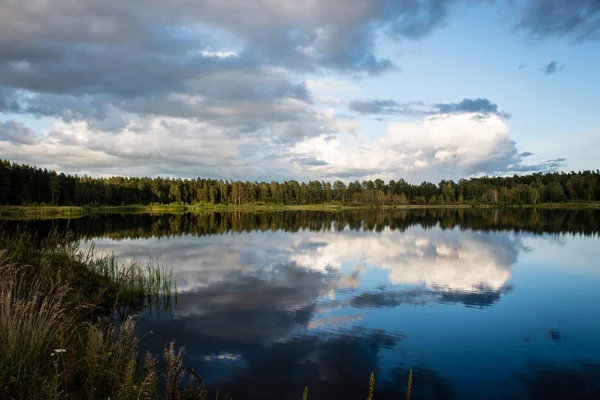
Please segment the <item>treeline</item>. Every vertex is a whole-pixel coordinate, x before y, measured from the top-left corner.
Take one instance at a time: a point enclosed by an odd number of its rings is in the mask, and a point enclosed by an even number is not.
[[[0,160],[0,204],[7,205],[111,206],[162,204],[214,205],[272,204],[281,205],[304,205],[328,203],[380,205],[482,203],[516,205],[549,202],[584,201],[600,200],[600,170],[565,173],[538,173],[524,176],[498,177],[486,177],[462,179],[457,182],[444,180],[437,184],[426,182],[414,186],[403,179],[386,181],[379,179],[346,184],[338,180],[333,183],[321,181],[298,182],[294,180],[282,182],[259,182],[205,179],[188,179],[119,177],[95,178],[87,176],[67,175],[50,170]]]

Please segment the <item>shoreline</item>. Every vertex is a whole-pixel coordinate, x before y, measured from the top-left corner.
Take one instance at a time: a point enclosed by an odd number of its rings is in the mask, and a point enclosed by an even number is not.
[[[0,219],[4,217],[30,217],[35,216],[43,218],[77,218],[91,215],[114,214],[145,214],[221,212],[235,211],[248,212],[264,211],[268,212],[287,211],[329,211],[334,212],[348,210],[402,210],[425,209],[515,209],[519,208],[560,209],[600,209],[600,201],[588,202],[542,203],[534,205],[530,204],[521,205],[469,204],[400,205],[384,205],[378,206],[366,204],[330,204],[296,205],[218,205],[211,206],[201,205],[142,205],[120,206],[101,206],[97,207],[81,206],[0,206]]]

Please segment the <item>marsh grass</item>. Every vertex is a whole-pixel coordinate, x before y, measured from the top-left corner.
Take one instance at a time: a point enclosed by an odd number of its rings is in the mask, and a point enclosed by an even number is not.
[[[118,262],[114,254],[101,257],[95,257],[93,244],[88,253],[89,260],[87,263],[91,271],[100,278],[116,286],[113,308],[122,320],[130,315],[146,310],[152,314],[171,313],[172,303],[177,301],[177,291],[176,284],[172,277],[172,270],[152,260],[148,261],[145,266],[137,261],[132,261],[126,264]]]

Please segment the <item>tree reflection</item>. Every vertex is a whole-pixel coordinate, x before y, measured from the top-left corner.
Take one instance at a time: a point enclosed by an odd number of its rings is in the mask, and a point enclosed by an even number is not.
[[[243,212],[165,214],[107,214],[69,220],[0,221],[0,227],[10,230],[25,226],[43,234],[55,228],[73,230],[81,239],[108,238],[115,239],[161,237],[188,235],[201,236],[236,232],[265,231],[283,231],[287,232],[332,230],[371,231],[380,232],[385,229],[402,231],[415,225],[425,228],[439,227],[443,229],[455,228],[488,231],[524,231],[538,234],[547,233],[575,233],[585,235],[597,235],[600,231],[600,210],[590,209],[580,210],[518,209],[428,209],[406,210],[344,210],[336,212],[314,211]]]

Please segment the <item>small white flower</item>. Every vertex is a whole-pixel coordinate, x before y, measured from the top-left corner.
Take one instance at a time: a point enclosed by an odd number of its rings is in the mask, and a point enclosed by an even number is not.
[[[54,353],[62,353],[66,352],[66,349],[54,349]]]

